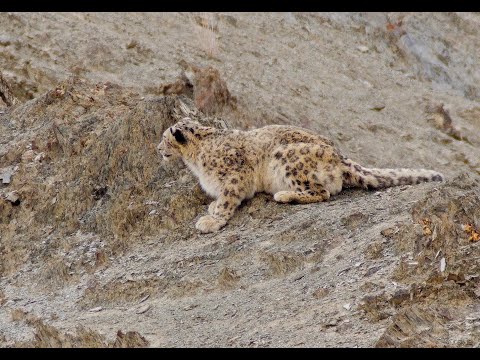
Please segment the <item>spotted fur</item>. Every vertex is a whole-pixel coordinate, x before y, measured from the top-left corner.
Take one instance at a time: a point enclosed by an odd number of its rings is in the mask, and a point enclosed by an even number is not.
[[[343,187],[360,187],[366,189],[379,189],[401,185],[405,185],[418,184],[422,182],[435,181],[444,181],[444,176],[440,173],[432,170],[420,169],[408,169],[404,168],[388,169],[366,168],[347,158],[342,158],[341,165],[343,169]]]
[[[365,168],[340,154],[331,141],[309,130],[293,126],[273,125],[248,131],[215,128],[202,126],[198,123],[186,118],[165,131],[158,148],[165,160],[180,157],[188,167],[198,178],[203,189],[216,200],[211,203],[208,209],[208,215],[201,217],[196,224],[196,228],[203,233],[214,232],[226,225],[236,209],[244,199],[252,198],[256,192],[264,192],[272,194],[277,202],[290,203],[308,203],[324,201],[337,194],[345,187],[361,187],[367,189],[378,189],[396,185],[415,184],[425,181],[443,181],[443,174],[430,170]]]

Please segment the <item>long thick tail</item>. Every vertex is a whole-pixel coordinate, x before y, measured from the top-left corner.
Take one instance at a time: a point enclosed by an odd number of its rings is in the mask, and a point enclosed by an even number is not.
[[[395,169],[388,169],[366,168],[347,158],[342,159],[343,171],[343,187],[361,187],[367,189],[378,189],[395,186],[402,185],[417,184],[422,182],[435,181],[443,181],[445,176],[440,173],[432,170],[420,169],[407,169],[403,168]]]

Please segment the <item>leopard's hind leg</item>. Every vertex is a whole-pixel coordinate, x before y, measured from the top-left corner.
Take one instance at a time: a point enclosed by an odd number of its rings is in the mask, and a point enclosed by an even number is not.
[[[311,203],[324,201],[329,199],[330,195],[328,191],[323,189],[318,185],[318,189],[312,190],[313,189],[301,191],[280,191],[274,194],[274,200],[278,202],[285,203],[290,203],[290,202],[306,204],[307,203]]]
[[[278,147],[273,155],[271,166],[273,178],[278,179],[274,192],[274,197],[275,201],[285,203],[293,202],[300,203],[309,203],[325,201],[340,191],[342,186],[341,170],[337,164],[339,160],[332,146],[315,144],[296,143]]]

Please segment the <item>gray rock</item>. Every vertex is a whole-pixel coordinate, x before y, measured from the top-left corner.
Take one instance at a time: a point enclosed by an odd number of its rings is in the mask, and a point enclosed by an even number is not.
[[[13,169],[13,167],[5,167],[7,168],[0,169],[0,179],[1,179],[3,184],[9,184],[11,181],[12,176],[14,172]]]
[[[18,195],[17,191],[13,191],[6,194],[6,200],[10,202],[15,205],[19,204],[20,200],[20,196]]]

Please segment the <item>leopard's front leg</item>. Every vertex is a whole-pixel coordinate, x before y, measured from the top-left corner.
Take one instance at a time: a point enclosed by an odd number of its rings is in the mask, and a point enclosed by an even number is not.
[[[240,204],[243,199],[242,194],[239,193],[238,189],[228,188],[223,190],[218,199],[210,204],[209,209],[209,215],[202,216],[196,223],[196,228],[202,233],[208,233],[217,231],[227,224],[228,220],[233,216],[235,210]]]
[[[215,200],[216,201],[211,202],[208,208],[208,214],[213,215],[215,210],[217,201]]]

